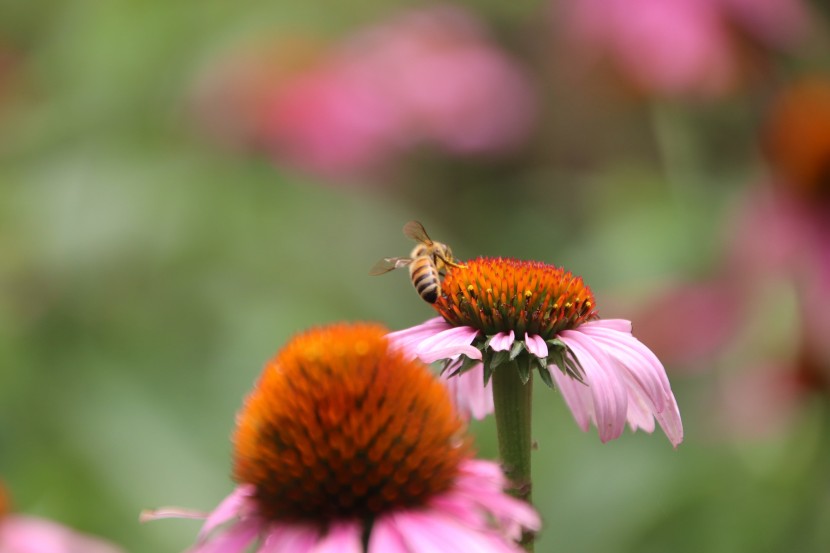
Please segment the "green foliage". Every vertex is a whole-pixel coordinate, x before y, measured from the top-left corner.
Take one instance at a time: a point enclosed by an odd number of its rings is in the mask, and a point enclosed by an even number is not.
[[[376,1],[326,5],[324,17],[315,4],[260,2],[99,2],[80,0],[0,3],[0,37],[22,52],[20,81],[12,95],[0,98],[0,160],[0,471],[20,511],[53,519],[118,542],[133,553],[183,550],[195,539],[197,524],[189,521],[136,522],[141,509],[174,504],[208,511],[233,488],[229,476],[233,417],[263,364],[294,333],[312,325],[338,320],[378,320],[396,330],[435,316],[400,271],[376,279],[365,274],[381,255],[405,255],[410,245],[398,231],[404,220],[418,218],[462,259],[483,255],[508,255],[565,265],[592,285],[604,317],[648,298],[654,282],[668,274],[686,276],[705,273],[720,251],[720,217],[755,172],[741,147],[709,153],[705,128],[695,124],[696,106],[679,106],[682,117],[661,122],[689,135],[691,171],[680,184],[666,177],[658,146],[648,136],[649,114],[611,114],[599,128],[573,130],[574,113],[547,96],[548,118],[563,122],[521,160],[414,161],[404,176],[380,185],[337,185],[290,173],[257,156],[225,151],[206,139],[190,119],[188,100],[199,67],[225,45],[248,34],[277,33],[309,25],[319,36],[335,35],[387,8]],[[757,446],[720,435],[706,408],[717,377],[671,374],[688,435],[676,452],[661,435],[627,434],[611,445],[578,430],[546,372],[536,366],[546,385],[534,390],[534,497],[546,523],[537,552],[721,552],[826,551],[830,546],[827,415],[818,407],[805,412],[791,431]],[[514,48],[521,49],[520,32],[504,30],[536,12],[489,1],[489,13]],[[488,354],[490,370],[516,362],[525,381],[535,364],[519,342],[513,351]],[[746,143],[753,120],[725,106],[736,143]],[[584,374],[559,344],[551,343],[550,360],[573,377]],[[492,424],[472,423],[480,452],[495,456]],[[623,155],[610,154],[622,144],[630,145]]]

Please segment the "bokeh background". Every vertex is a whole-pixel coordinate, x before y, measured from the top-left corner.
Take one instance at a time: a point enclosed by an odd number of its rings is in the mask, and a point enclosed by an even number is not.
[[[514,3],[494,1],[410,4],[360,0],[333,3],[88,0],[0,1],[0,475],[18,511],[49,518],[142,553],[184,550],[194,539],[199,523],[177,520],[138,525],[139,510],[168,504],[208,510],[230,491],[230,440],[235,413],[264,363],[292,334],[309,326],[339,320],[378,320],[397,330],[435,315],[413,291],[404,271],[370,278],[367,271],[380,256],[406,255],[412,245],[399,231],[405,221],[416,218],[460,257],[508,255],[560,265],[582,275],[595,292],[601,316],[633,319],[635,334],[664,359],[684,418],[686,440],[676,451],[662,434],[627,433],[608,445],[578,430],[560,397],[537,382],[534,399],[535,499],[545,521],[539,552],[818,552],[830,550],[830,45],[827,3],[817,0],[561,0]],[[492,420],[472,423],[481,456],[496,456]]]

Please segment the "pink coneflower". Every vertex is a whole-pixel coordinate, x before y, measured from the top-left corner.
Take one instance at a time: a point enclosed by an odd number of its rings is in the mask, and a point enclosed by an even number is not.
[[[653,353],[631,334],[631,322],[624,320],[599,320],[593,295],[581,279],[562,269],[541,263],[498,258],[479,258],[466,263],[467,268],[450,268],[442,284],[442,294],[434,306],[441,316],[418,326],[391,334],[390,338],[405,352],[426,362],[446,359],[445,375],[451,378],[469,378],[474,368],[477,387],[465,382],[467,395],[461,398],[461,410],[474,413],[481,412],[491,392],[484,386],[494,371],[517,371],[524,383],[529,380],[534,369],[547,384],[558,388],[581,428],[586,431],[593,422],[603,442],[619,437],[627,420],[631,428],[653,432],[655,418],[675,447],[684,439],[679,411],[663,366]]]
[[[673,97],[679,96],[708,97],[719,96],[731,91],[751,74],[761,58],[762,51],[793,47],[805,34],[809,18],[803,2],[799,0],[567,0],[556,4],[556,16],[568,44],[568,54],[573,53],[581,66],[590,65],[600,60],[608,62],[627,82],[646,94]],[[762,49],[745,47],[746,39]]]
[[[505,478],[496,463],[473,460],[468,441],[462,437],[463,424],[454,410],[445,389],[424,365],[389,347],[383,327],[373,325],[336,325],[306,332],[294,338],[268,364],[237,418],[233,474],[239,486],[208,516],[193,552],[241,553],[253,546],[259,552],[336,551],[346,553],[397,553],[443,551],[519,552],[515,541],[524,529],[539,530],[539,516],[525,503],[504,494]],[[144,519],[201,516],[175,509],[164,509],[144,515]]]
[[[10,513],[9,501],[1,482],[0,485],[0,553],[122,553],[121,549],[99,538],[80,533],[54,522],[41,518]]]

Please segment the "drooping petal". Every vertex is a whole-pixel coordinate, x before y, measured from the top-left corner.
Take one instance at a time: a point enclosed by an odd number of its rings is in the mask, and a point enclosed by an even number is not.
[[[256,553],[266,553],[307,552],[311,552],[315,546],[320,540],[320,534],[319,529],[311,525],[307,524],[284,522],[286,523],[271,523],[262,545]]]
[[[525,344],[529,352],[541,359],[547,358],[549,352],[547,343],[545,341],[541,336],[525,334]]]
[[[260,532],[262,524],[258,519],[251,518],[240,521],[230,526],[224,531],[218,533],[199,543],[188,552],[190,553],[244,553],[252,542],[256,539]]]
[[[393,332],[387,334],[387,338],[392,346],[403,349],[408,355],[415,356],[415,348],[424,340],[453,327],[441,317],[436,317],[426,321],[420,325]]]
[[[684,440],[684,433],[679,408],[673,395],[665,408],[661,413],[655,413],[655,418],[675,448]]]
[[[510,332],[501,332],[496,334],[490,339],[489,346],[493,351],[506,351],[510,349],[513,344],[515,337],[513,330],[508,331]]]
[[[638,387],[632,385],[627,382],[628,392],[628,409],[626,418],[632,431],[641,429],[648,433],[652,433],[655,427],[653,412],[654,414],[653,404],[643,395]]]
[[[586,384],[581,383],[565,374],[555,365],[550,365],[549,370],[556,386],[574,417],[579,427],[582,431],[588,431],[592,422],[596,424],[592,399],[591,392]]]
[[[439,513],[426,513],[417,511],[397,513],[393,515],[395,526],[405,542],[412,551],[423,552],[456,551],[474,551],[478,553],[517,553],[521,551],[517,545],[509,543],[494,532],[485,532],[480,529],[473,529]]]
[[[466,418],[472,417],[477,420],[483,420],[488,415],[494,412],[494,408],[492,388],[492,380],[484,387],[483,382],[483,364],[478,363],[470,369],[459,375],[449,377],[460,364],[460,360],[449,366],[442,376],[441,379],[447,388],[454,405],[459,414]]]
[[[632,325],[631,321],[623,319],[598,319],[584,323],[579,328],[584,330],[586,326],[590,328],[602,328],[614,330],[631,334],[632,332]]]
[[[576,331],[582,332],[598,343],[609,355],[618,361],[624,376],[632,391],[640,400],[649,404],[657,421],[675,448],[683,439],[683,428],[678,407],[664,368],[657,357],[643,344],[629,333],[612,330],[593,323],[586,323]],[[641,420],[636,419],[636,414],[632,413],[628,423],[633,426],[639,426],[645,430],[653,429],[653,424],[643,425]]]
[[[599,432],[600,438],[603,443],[620,436],[624,428],[627,411],[627,393],[624,383],[617,373],[617,362],[610,357],[586,335],[578,331],[566,331],[560,332],[560,339],[567,344],[584,369],[586,383],[591,391],[595,420]]]
[[[498,521],[504,533],[513,539],[519,539],[523,528],[533,531],[540,530],[542,520],[531,506],[504,493],[504,490],[508,483],[501,470],[496,464],[487,461],[469,460],[461,467],[461,475],[454,489],[446,495],[447,506],[451,507],[454,501],[458,502],[455,510],[477,503]]]
[[[478,334],[478,330],[464,326],[447,329],[421,341],[415,349],[416,356],[425,363],[431,363],[440,359],[451,358],[463,354],[473,359],[482,359],[481,352],[470,344]]]
[[[653,409],[659,412],[665,407],[665,389],[669,385],[663,367],[653,354],[645,356],[641,348],[636,346],[643,345],[629,334],[612,330],[596,328],[577,329],[589,336],[603,348],[609,356],[617,359],[634,386],[640,389],[653,405]]]
[[[218,526],[240,515],[245,510],[244,508],[254,493],[254,487],[249,485],[240,485],[230,494],[208,515],[202,528],[199,534],[199,540],[204,540],[211,531]]]

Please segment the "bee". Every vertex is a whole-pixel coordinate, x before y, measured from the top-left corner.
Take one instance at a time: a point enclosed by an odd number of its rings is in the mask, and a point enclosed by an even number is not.
[[[451,250],[446,244],[434,241],[429,236],[421,223],[417,221],[409,221],[404,225],[403,230],[404,235],[418,242],[408,257],[399,257],[383,258],[374,265],[370,271],[369,275],[380,275],[401,267],[408,266],[411,282],[422,299],[431,304],[436,302],[441,292],[440,274],[444,272],[447,266],[461,268],[466,268],[466,266],[455,263]]]

